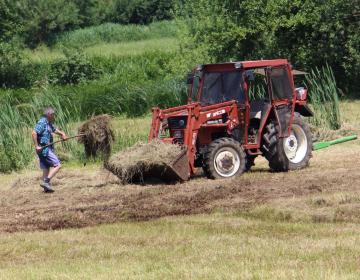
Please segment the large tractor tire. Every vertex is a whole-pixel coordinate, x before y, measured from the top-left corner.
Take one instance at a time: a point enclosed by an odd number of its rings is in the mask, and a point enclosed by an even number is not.
[[[207,177],[211,179],[222,179],[232,177],[237,175],[241,175],[245,170],[246,162],[246,155],[243,149],[238,142],[230,138],[219,138],[210,144],[204,158],[204,170]]]
[[[276,171],[283,171],[303,169],[309,165],[309,161],[312,156],[312,133],[310,129],[310,125],[307,123],[305,118],[298,113],[294,113],[291,135],[288,138],[278,139],[278,126],[276,120],[272,120],[266,127],[267,131],[263,136],[266,150],[265,157],[269,162],[269,167]]]

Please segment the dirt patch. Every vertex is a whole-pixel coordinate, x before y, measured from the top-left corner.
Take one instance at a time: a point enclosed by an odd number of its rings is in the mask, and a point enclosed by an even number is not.
[[[321,222],[359,219],[360,200],[358,179],[360,175],[358,168],[360,161],[360,151],[358,151],[358,141],[341,146],[336,145],[314,152],[310,167],[303,170],[283,173],[270,172],[265,159],[260,158],[255,160],[256,166],[240,177],[223,180],[210,180],[201,175],[201,170],[187,182],[166,184],[153,179],[140,184],[122,185],[120,179],[104,168],[88,166],[74,170],[64,169],[51,181],[56,193],[45,195],[39,185],[41,178],[40,171],[20,175],[5,186],[0,187],[0,232],[7,232],[79,228],[131,220],[144,221],[161,218],[166,216],[189,215],[219,211],[251,211],[264,205],[278,209],[301,213],[311,216],[313,221]]]

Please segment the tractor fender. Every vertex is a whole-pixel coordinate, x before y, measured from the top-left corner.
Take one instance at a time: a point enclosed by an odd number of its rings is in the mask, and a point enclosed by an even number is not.
[[[307,104],[302,105],[298,104],[295,104],[295,112],[297,112],[301,114],[302,116],[307,117],[313,117],[314,115],[314,114],[310,108],[309,108]]]

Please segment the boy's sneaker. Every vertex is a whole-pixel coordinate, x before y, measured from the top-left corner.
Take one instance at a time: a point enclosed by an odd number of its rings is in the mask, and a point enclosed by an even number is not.
[[[44,188],[44,191],[49,192],[54,192],[54,190],[49,183],[43,182],[39,184],[41,185],[40,186]]]

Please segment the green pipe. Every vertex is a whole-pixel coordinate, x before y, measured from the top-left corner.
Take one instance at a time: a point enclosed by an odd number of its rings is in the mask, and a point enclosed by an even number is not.
[[[317,143],[314,144],[313,150],[317,150],[322,148],[329,147],[331,145],[340,143],[351,140],[356,139],[357,139],[357,136],[355,134],[354,136],[350,136],[343,138],[338,139],[327,142],[323,142]]]

